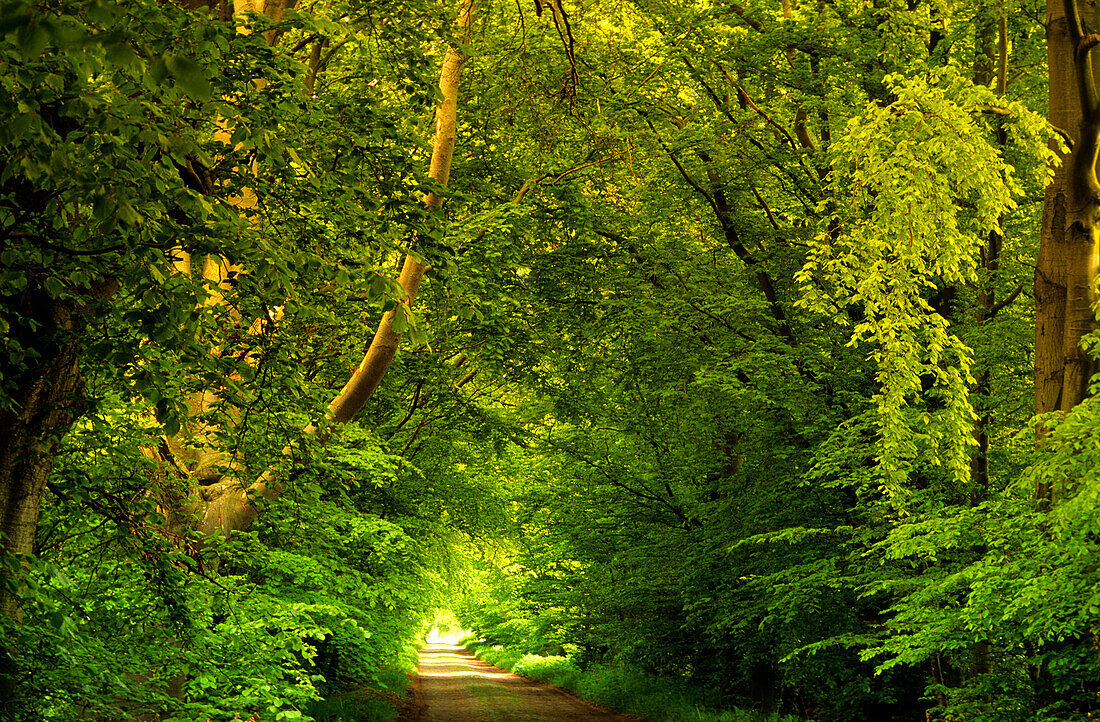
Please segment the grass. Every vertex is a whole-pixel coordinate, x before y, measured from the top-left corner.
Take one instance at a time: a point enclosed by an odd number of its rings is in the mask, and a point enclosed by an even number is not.
[[[641,718],[650,722],[799,722],[798,718],[790,716],[766,715],[743,709],[718,710],[705,707],[702,700],[703,692],[679,680],[654,677],[638,670],[609,666],[582,670],[568,657],[533,655],[467,638],[462,642],[481,659],[525,677],[562,687],[585,699]]]
[[[326,698],[313,703],[304,711],[318,722],[392,722],[396,716],[397,709],[403,702],[405,690],[409,685],[409,679],[402,670],[381,670],[375,676],[378,685],[367,685],[354,689],[333,693]]]

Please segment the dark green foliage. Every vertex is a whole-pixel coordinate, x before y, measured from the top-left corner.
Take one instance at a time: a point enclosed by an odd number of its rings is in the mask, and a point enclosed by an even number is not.
[[[44,511],[40,547],[25,595],[26,622],[19,628],[7,628],[7,638],[20,652],[20,706],[6,711],[14,719],[68,719],[93,710],[104,719],[125,718],[144,709],[174,720],[217,720],[262,713],[264,719],[294,719],[312,709],[318,719],[341,719],[337,704],[322,705],[323,698],[346,699],[345,709],[390,710],[404,688],[426,611],[436,604],[440,579],[430,569],[440,558],[439,546],[431,540],[431,525],[412,516],[385,520],[370,512],[370,489],[400,482],[393,462],[368,435],[348,435],[349,446],[329,446],[329,460],[342,466],[342,475],[302,476],[283,500],[266,508],[262,524],[255,532],[235,534],[230,540],[171,539],[149,521],[158,514],[155,502],[134,504],[148,492],[154,470],[137,449],[149,439],[134,435],[132,417],[117,411],[105,418],[92,417],[69,437],[56,472],[58,500]]]
[[[465,73],[455,165],[448,191],[425,178],[439,50],[451,34],[445,11],[423,3],[323,4],[239,31],[234,21],[161,3],[0,2],[0,412],[16,418],[29,383],[72,354],[80,369],[69,417],[33,438],[55,452],[32,556],[7,559],[6,585],[23,600],[23,623],[3,617],[2,637],[17,673],[1,709],[13,719],[336,719],[383,718],[401,691],[431,611],[447,603],[485,643],[490,660],[659,719],[762,719],[1077,722],[1098,714],[1098,408],[1092,399],[1040,428],[1030,419],[1032,238],[1054,132],[1045,125],[1037,3],[749,2],[738,4],[565,4],[571,25],[505,3],[482,8]],[[205,488],[152,453],[188,419],[184,399],[199,389],[217,393],[211,437],[246,482],[278,463],[287,487],[250,528],[225,538],[187,533],[187,499]],[[359,420],[338,434],[301,439],[359,361],[381,315],[404,298],[395,270],[409,248],[433,265],[416,310],[395,322],[410,340]],[[173,266],[182,256],[227,260],[244,268],[220,289]],[[1001,12],[1010,83],[1004,95],[992,91]],[[420,199],[425,190],[445,192],[444,212],[428,215]],[[1049,509],[1033,500],[1037,484],[1057,490]],[[253,209],[232,200],[247,189],[258,197]]]
[[[129,719],[149,713],[166,720],[276,719],[339,718],[321,699],[403,685],[425,617],[438,600],[436,565],[444,563],[435,523],[418,508],[416,468],[384,451],[374,436],[354,428],[314,466],[300,456],[283,499],[264,510],[263,525],[227,540],[187,532],[186,502],[195,482],[149,459],[187,416],[181,400],[199,388],[215,392],[222,401],[209,415],[246,474],[258,475],[343,381],[363,321],[400,293],[392,279],[392,250],[414,230],[432,230],[419,200],[423,176],[416,124],[402,120],[410,107],[428,113],[431,69],[418,51],[391,57],[393,38],[353,45],[355,58],[380,51],[383,67],[413,92],[365,91],[351,114],[344,86],[306,98],[300,59],[267,46],[262,17],[248,35],[211,13],[155,3],[7,3],[0,8],[0,337],[0,409],[16,415],[24,387],[64,349],[76,349],[83,398],[67,400],[82,418],[70,428],[47,429],[63,439],[55,455],[31,565],[21,576],[22,624],[4,617],[3,641],[18,676],[3,688],[3,716],[13,719]],[[247,268],[218,290],[225,302],[205,305],[215,288],[172,266],[188,253],[199,267],[207,256]],[[352,29],[290,13],[277,29],[297,41],[313,33],[354,34]],[[258,194],[258,205],[244,212],[231,198],[246,187]],[[396,696],[362,694],[365,708],[392,707]],[[417,22],[416,34],[433,35],[432,24]],[[257,317],[261,333],[244,332]]]

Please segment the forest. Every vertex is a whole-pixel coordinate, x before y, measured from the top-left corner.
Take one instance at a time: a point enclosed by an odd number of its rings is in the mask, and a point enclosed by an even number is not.
[[[819,720],[831,722],[1082,722],[1100,717],[1100,342],[1095,320],[1100,249],[1100,94],[1090,52],[1100,44],[1100,8],[1084,0],[0,0],[0,719],[188,722],[393,719],[427,631],[445,615],[495,655],[602,677],[599,685],[682,690],[692,716],[661,702],[643,715],[650,720]]]

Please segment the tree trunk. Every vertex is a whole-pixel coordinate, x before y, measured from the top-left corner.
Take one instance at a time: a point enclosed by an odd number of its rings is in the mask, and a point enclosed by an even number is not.
[[[40,367],[26,376],[12,410],[0,413],[0,544],[5,556],[32,554],[40,506],[58,443],[83,410],[83,379],[77,363],[77,350],[74,344],[68,344],[45,359]],[[22,616],[14,586],[17,581],[3,573],[0,588],[0,613],[18,621]]]
[[[1100,237],[1100,187],[1096,175],[1097,148],[1100,137],[1100,110],[1090,52],[1092,45],[1076,0],[1048,0],[1047,31],[1050,121],[1069,136],[1073,144],[1046,191],[1040,246],[1035,273],[1035,413],[1070,410],[1085,398],[1094,364],[1079,343],[1094,326],[1092,287],[1097,271],[1097,242]],[[1055,500],[1059,491],[1042,482],[1036,490],[1036,497],[1048,504]]]
[[[395,355],[400,342],[400,334],[393,330],[392,324],[397,311],[396,307],[385,314],[361,363],[340,393],[329,406],[327,417],[334,423],[345,423],[354,417],[374,393]],[[445,187],[449,180],[452,158],[457,135],[457,113],[458,85],[466,55],[453,47],[445,57],[439,84],[442,100],[436,114],[436,128],[429,174],[431,179]],[[421,281],[429,266],[410,254],[406,257],[398,280],[407,295],[403,302],[410,310],[415,301]],[[464,36],[464,41],[468,41],[473,17],[473,1],[468,0],[458,21]],[[434,193],[428,193],[423,200],[426,206],[434,212],[441,211],[442,199]]]
[[[1003,96],[1006,90],[1008,54],[1007,17],[1002,7],[996,15],[989,8],[982,8],[989,11],[981,14],[975,36],[976,51],[974,65],[974,84],[987,85],[995,81],[995,93]],[[973,506],[984,500],[989,483],[989,458],[990,448],[989,427],[992,420],[990,407],[991,369],[987,366],[979,371],[971,390],[976,399],[974,406],[978,414],[973,429],[975,444],[970,464],[973,489],[970,501]],[[997,312],[995,289],[996,277],[1000,268],[1000,258],[1003,247],[1003,238],[997,230],[990,230],[986,237],[986,242],[981,254],[981,265],[986,274],[985,282],[979,291],[974,316],[975,321],[980,324],[990,321]],[[997,121],[996,142],[1003,149],[1007,143],[1007,134],[1003,122]]]
[[[1,368],[0,377],[17,388],[7,406],[0,410],[0,553],[0,613],[19,625],[23,618],[20,594],[26,556],[33,552],[39,512],[58,444],[84,409],[84,383],[78,363],[78,346],[68,338],[71,327],[72,313],[39,293],[32,295],[26,305],[37,310],[39,324],[31,336],[15,332],[24,347],[36,351],[36,363],[28,368]],[[18,671],[13,660],[13,648],[0,648],[0,704],[10,698],[16,685]]]
[[[401,334],[394,330],[392,325],[398,309],[394,308],[384,315],[370,345],[359,366],[328,408],[326,418],[327,423],[340,424],[348,422],[362,409],[378,387],[395,356],[401,340]],[[201,521],[201,530],[206,534],[227,533],[248,528],[259,515],[253,498],[276,499],[281,493],[284,485],[275,466],[266,470],[248,489],[236,484],[221,493],[207,505]],[[436,113],[436,129],[429,175],[435,182],[445,186],[448,182],[457,132],[458,85],[466,55],[452,47],[445,57],[439,83],[442,99]],[[399,305],[411,310],[415,302],[421,282],[429,266],[410,253],[405,257],[398,281],[405,290],[405,297]],[[474,0],[466,0],[457,23],[461,29],[464,42],[468,41],[474,13]],[[430,192],[422,200],[428,208],[438,212],[442,205],[442,198]],[[319,430],[311,423],[303,432],[316,436]],[[294,451],[291,446],[282,451],[288,455]]]

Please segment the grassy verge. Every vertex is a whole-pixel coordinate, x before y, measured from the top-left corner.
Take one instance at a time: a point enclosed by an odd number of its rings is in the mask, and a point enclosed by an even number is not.
[[[305,711],[318,722],[391,722],[395,719],[398,709],[403,702],[410,681],[405,672],[398,670],[385,670],[377,674],[377,680],[385,689],[380,689],[372,685],[365,685],[359,688],[332,693],[325,699],[314,703]]]
[[[581,671],[571,659],[564,657],[531,655],[499,646],[494,646],[473,638],[467,638],[461,642],[483,660],[529,678],[562,687],[585,699],[641,718],[650,722],[800,722],[798,718],[790,716],[766,715],[743,709],[719,710],[706,708],[702,701],[702,692],[680,681],[654,677],[637,670],[612,667],[602,667]]]

